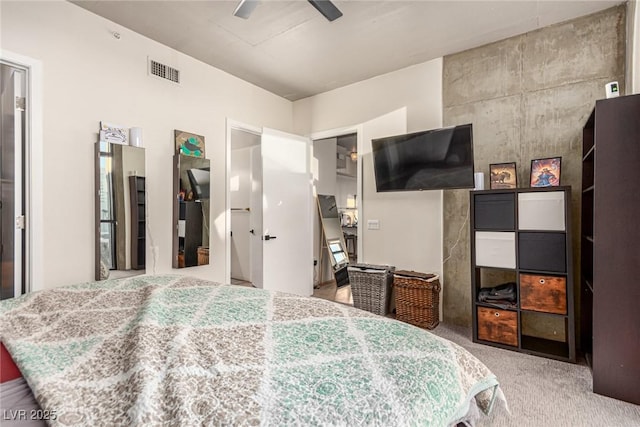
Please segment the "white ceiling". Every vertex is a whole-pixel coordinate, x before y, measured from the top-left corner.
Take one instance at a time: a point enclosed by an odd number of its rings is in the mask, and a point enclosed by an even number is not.
[[[262,0],[248,20],[232,16],[239,0],[195,1],[80,1],[73,3],[148,37],[290,100],[297,100],[389,72],[601,10],[624,2],[619,0],[554,1],[460,1],[452,0],[384,1],[338,0],[333,2],[345,15],[330,23],[305,0]]]

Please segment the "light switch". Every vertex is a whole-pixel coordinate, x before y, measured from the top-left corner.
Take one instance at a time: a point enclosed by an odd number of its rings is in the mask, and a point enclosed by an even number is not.
[[[367,220],[367,228],[370,230],[376,230],[380,229],[380,224],[379,220],[375,219],[377,220]]]

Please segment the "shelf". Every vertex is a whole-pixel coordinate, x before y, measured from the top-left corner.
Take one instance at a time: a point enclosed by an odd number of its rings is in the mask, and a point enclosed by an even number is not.
[[[530,336],[522,335],[521,338],[521,346],[522,350],[530,354],[541,355],[546,357],[551,355],[561,359],[562,360],[569,360],[569,348],[568,343]]]
[[[477,307],[483,307],[508,311],[512,311],[516,312],[518,311],[518,307],[517,306],[511,307],[502,307],[488,303],[482,302],[476,302],[475,305]]]
[[[569,273],[565,272],[552,271],[542,270],[538,270],[519,268],[521,269],[517,269],[518,273],[529,273],[538,275],[551,276],[558,276],[567,277]]]
[[[584,279],[584,281],[585,283],[592,293],[593,293],[593,285],[590,280]]]
[[[585,240],[590,241],[588,242],[594,243],[594,240],[593,236],[583,236]]]
[[[557,318],[567,318],[569,314],[560,314],[547,312],[543,311],[539,311],[526,309],[520,309],[519,311],[523,313],[532,313],[530,314],[545,316]]]
[[[571,225],[571,188],[567,186],[557,187],[470,191],[471,272],[474,342],[563,361],[575,363],[575,338]],[[518,305],[503,307],[499,305],[476,300],[479,291],[484,288],[496,286],[508,282],[517,283]],[[554,277],[554,283],[564,283],[532,292],[530,282],[540,277]],[[550,302],[531,303],[527,299],[527,292]],[[498,244],[507,240],[508,234],[515,237],[515,246]],[[505,262],[493,262],[514,256],[515,262],[507,268]],[[562,292],[566,300],[555,301]],[[540,212],[553,213],[541,219]],[[490,316],[493,309],[501,315]]]
[[[349,174],[342,172],[336,172],[337,176],[339,177],[348,178],[357,179],[357,176]]]
[[[596,186],[592,185],[582,190],[583,193],[593,192],[595,187]]]
[[[587,161],[590,156],[592,157],[595,151],[595,145],[593,145],[587,152],[583,157],[583,161]]]

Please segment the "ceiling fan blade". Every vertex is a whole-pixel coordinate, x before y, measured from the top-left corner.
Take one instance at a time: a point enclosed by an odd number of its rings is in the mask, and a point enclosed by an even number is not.
[[[330,21],[333,21],[343,15],[341,11],[329,0],[308,0],[316,9]]]
[[[239,17],[245,19],[249,18],[249,17],[258,4],[259,0],[241,0],[236,8],[233,13],[234,16]]]

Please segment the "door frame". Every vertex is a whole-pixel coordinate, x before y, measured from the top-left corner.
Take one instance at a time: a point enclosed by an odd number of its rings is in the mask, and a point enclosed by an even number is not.
[[[362,153],[364,149],[363,132],[363,124],[349,126],[322,131],[312,132],[309,136],[313,150],[313,141],[347,135],[356,133],[356,147],[358,156],[356,173],[357,197],[358,221],[356,231],[358,236],[357,243],[357,252],[359,260],[363,260],[363,224],[360,220],[364,208],[362,175],[362,162],[363,160]]]
[[[24,170],[23,194],[24,194],[26,226],[25,235],[25,259],[23,260],[25,267],[24,283],[26,292],[31,292],[43,289],[44,269],[44,228],[43,189],[44,175],[43,146],[43,66],[41,61],[0,48],[0,61],[8,65],[25,71],[26,98],[27,104],[25,119],[25,145],[23,154]]]
[[[231,229],[231,205],[230,201],[231,157],[231,134],[232,130],[237,130],[254,134],[260,136],[262,135],[262,128],[231,119],[227,117],[226,120],[225,177],[225,266],[224,279],[227,284],[231,283],[231,239],[229,233]]]

